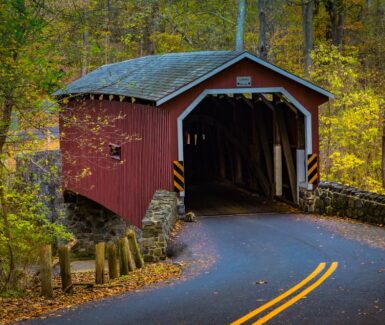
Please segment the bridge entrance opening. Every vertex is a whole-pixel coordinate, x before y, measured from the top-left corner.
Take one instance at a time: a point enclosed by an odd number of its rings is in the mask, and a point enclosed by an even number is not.
[[[186,207],[202,214],[232,214],[276,211],[277,204],[273,204],[276,198],[296,204],[298,200],[298,186],[304,176],[305,164],[305,138],[304,115],[281,94],[220,94],[207,96],[183,119],[183,150],[185,169],[185,182],[186,186],[185,201]]]

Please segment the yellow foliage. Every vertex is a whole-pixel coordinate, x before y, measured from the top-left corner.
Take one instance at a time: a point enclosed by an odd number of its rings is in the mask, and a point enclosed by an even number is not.
[[[336,99],[320,108],[320,125],[321,175],[324,180],[335,181],[373,191],[381,191],[381,152],[382,120],[381,116],[383,109],[384,101],[372,88],[361,85],[361,79],[363,75],[357,56],[357,50],[352,48],[349,54],[344,55],[335,47],[324,45],[320,45],[313,53],[314,66],[311,75],[314,81],[324,85],[336,95]]]

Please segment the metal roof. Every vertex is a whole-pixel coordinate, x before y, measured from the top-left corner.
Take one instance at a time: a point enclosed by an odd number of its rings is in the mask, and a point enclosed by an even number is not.
[[[244,58],[250,59],[264,66],[329,97],[334,97],[331,93],[309,82],[271,64],[247,52],[239,51],[202,51],[199,52],[174,53],[148,56],[106,65],[100,67],[62,89],[55,92],[54,96],[89,93],[94,94],[105,94],[120,95],[154,101],[159,105],[169,100]]]

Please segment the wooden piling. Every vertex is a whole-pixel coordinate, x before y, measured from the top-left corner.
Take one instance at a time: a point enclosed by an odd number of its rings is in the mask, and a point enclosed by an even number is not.
[[[108,269],[109,267],[109,279],[114,279],[118,277],[119,277],[118,265],[117,252],[117,251],[115,243],[111,242],[110,241],[107,245]]]
[[[100,242],[96,244],[95,249],[95,283],[97,284],[101,284],[105,283],[104,271],[105,253],[105,244],[104,242]]]
[[[129,271],[134,271],[136,269],[136,265],[134,257],[132,253],[132,249],[128,240],[127,237],[126,237],[128,249],[128,263]]]
[[[59,255],[60,271],[62,287],[63,292],[67,293],[68,292],[69,293],[73,291],[73,287],[71,275],[70,260],[70,249],[67,245],[63,245],[59,247]]]
[[[124,237],[119,240],[119,250],[120,270],[120,274],[122,275],[126,275],[129,273],[128,256],[129,247],[128,246],[128,239]]]
[[[40,268],[41,290],[41,295],[48,298],[52,298],[53,297],[52,274],[52,256],[51,245],[43,245],[40,249],[39,256],[40,254]]]
[[[144,265],[144,261],[137,241],[135,232],[131,229],[127,229],[126,233],[129,243],[130,248],[135,261],[136,267],[138,268],[142,268]]]

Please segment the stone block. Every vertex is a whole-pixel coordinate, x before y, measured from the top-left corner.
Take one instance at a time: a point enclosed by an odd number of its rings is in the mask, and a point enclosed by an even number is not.
[[[162,250],[161,248],[157,248],[153,250],[153,254],[154,256],[158,256],[158,257],[162,256]]]
[[[356,198],[349,196],[347,200],[348,200],[347,207],[350,209],[354,208],[355,204],[354,203],[356,199]]]
[[[358,199],[355,199],[354,203],[354,207],[358,209],[361,209],[363,206],[363,201],[361,199],[357,198]]]
[[[153,247],[155,245],[155,241],[154,237],[150,237],[152,238],[143,238],[141,242],[144,248],[145,247]]]
[[[155,262],[166,257],[165,253],[169,234],[177,219],[177,198],[175,193],[162,190],[156,191],[150,204],[142,223],[143,227],[143,246],[146,250],[146,255],[152,256],[152,262]]]
[[[322,212],[324,210],[325,204],[323,200],[321,198],[317,197],[315,200],[315,206],[316,210]]]
[[[332,206],[327,206],[325,209],[325,213],[328,215],[332,215],[334,211]]]
[[[150,262],[148,263],[154,262],[154,257],[152,255],[148,254],[144,254],[143,257],[143,258],[145,262]]]

